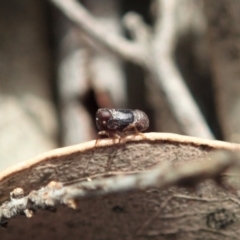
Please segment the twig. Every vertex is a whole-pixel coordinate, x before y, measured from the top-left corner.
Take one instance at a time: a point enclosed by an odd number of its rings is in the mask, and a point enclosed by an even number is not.
[[[173,113],[180,124],[183,131],[189,135],[212,139],[214,139],[214,137],[206,123],[187,88],[181,75],[172,57],[175,49],[175,43],[177,39],[177,29],[175,15],[178,1],[172,0],[158,0],[158,19],[155,26],[155,32],[152,47],[153,50],[152,55],[154,59],[149,67],[154,75],[166,97],[172,109],[174,109]]]
[[[138,42],[142,44],[148,45],[150,40],[152,36],[152,32],[150,26],[147,25],[144,21],[140,15],[134,12],[130,12],[126,14],[125,15],[123,19],[123,23],[128,30],[132,37],[134,41]]]
[[[118,54],[120,56],[124,58],[132,61],[138,63],[140,62],[140,56],[144,55],[144,51],[141,46],[127,40],[119,35],[113,34],[105,29],[102,25],[98,23],[90,13],[79,3],[74,0],[50,0],[53,4],[57,6],[68,18],[79,26],[81,30],[98,43],[107,49]]]
[[[50,210],[55,208],[58,204],[66,204],[71,207],[76,208],[75,200],[82,198],[123,192],[133,190],[143,190],[152,187],[165,188],[173,185],[186,183],[189,182],[194,185],[201,181],[210,178],[217,180],[224,171],[230,166],[239,165],[239,163],[233,155],[226,154],[225,152],[217,151],[212,157],[212,161],[208,161],[186,164],[176,167],[166,164],[159,165],[152,171],[137,173],[130,175],[120,175],[91,180],[64,186],[62,183],[55,182],[51,182],[46,186],[37,191],[30,192],[27,196],[23,197],[23,190],[18,188],[13,190],[10,194],[10,201],[3,203],[0,207],[0,224],[4,224],[11,218],[20,214],[24,214],[28,217],[32,216],[34,210],[41,209]]]

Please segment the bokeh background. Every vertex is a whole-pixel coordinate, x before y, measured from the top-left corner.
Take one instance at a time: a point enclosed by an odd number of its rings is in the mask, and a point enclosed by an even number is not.
[[[150,131],[185,134],[175,117],[162,92],[155,88],[146,72],[142,67],[125,60],[104,49],[90,38],[85,36],[77,26],[67,19],[61,11],[49,1],[31,0],[0,0],[0,170],[50,149],[75,144],[94,139],[98,136],[94,117],[97,109],[101,107],[127,108],[140,109],[146,112],[150,119]],[[179,0],[177,4],[176,24],[177,28],[176,43],[174,51],[174,58],[178,68],[195,101],[213,134],[216,139],[236,142],[240,142],[240,23],[240,2],[231,0]],[[155,1],[145,0],[132,1],[122,0],[85,0],[81,2],[109,32],[115,32],[131,40],[131,35],[124,26],[123,17],[127,12],[132,11],[140,15],[151,30],[157,19]],[[180,100],[182,95],[176,95],[176,101]]]

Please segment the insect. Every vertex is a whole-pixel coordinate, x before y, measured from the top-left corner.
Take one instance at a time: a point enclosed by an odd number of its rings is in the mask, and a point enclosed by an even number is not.
[[[128,131],[133,131],[137,134],[145,130],[149,127],[149,121],[148,117],[144,112],[140,110],[124,109],[114,109],[102,108],[97,110],[96,117],[96,124],[99,130],[100,130],[99,135],[106,135],[109,137],[115,137],[119,138],[118,132],[119,133],[124,133],[124,134]]]
[[[99,130],[98,134],[99,136],[104,135],[106,135],[111,138],[118,138],[120,144],[121,138],[121,134],[125,134],[127,132],[131,131],[135,131],[136,134],[140,134],[142,131],[146,130],[149,126],[149,121],[148,117],[144,112],[139,110],[125,109],[114,109],[102,108],[97,110],[96,117],[96,124]],[[106,172],[110,171],[113,158],[109,156],[109,159],[107,163]],[[94,150],[98,142],[99,138],[98,137],[95,143]],[[86,168],[87,169],[88,168],[88,164],[87,163]]]

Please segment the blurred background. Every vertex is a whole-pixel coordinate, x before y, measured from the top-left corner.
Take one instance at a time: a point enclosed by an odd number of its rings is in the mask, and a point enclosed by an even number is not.
[[[146,112],[150,119],[150,132],[169,132],[181,134],[186,134],[180,126],[163,94],[152,83],[150,77],[142,66],[130,62],[103,48],[88,36],[84,35],[77,25],[72,23],[51,1],[29,0],[0,0],[0,170],[50,149],[79,143],[96,138],[95,113],[97,109],[103,107],[140,109]],[[236,142],[240,142],[240,48],[240,2],[231,0],[178,0],[176,8],[175,21],[177,29],[173,56],[178,69],[210,129],[216,139]],[[124,37],[131,41],[131,34],[124,25],[123,20],[124,15],[131,11],[139,14],[147,25],[150,32],[154,32],[154,25],[158,17],[156,11],[156,1],[144,0],[133,1],[121,0],[84,0],[80,2],[97,20],[108,31]],[[176,101],[181,100],[181,95],[176,95]]]

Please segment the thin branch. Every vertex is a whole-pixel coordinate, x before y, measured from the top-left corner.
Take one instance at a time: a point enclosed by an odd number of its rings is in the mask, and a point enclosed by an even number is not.
[[[78,25],[83,32],[93,39],[99,44],[113,52],[117,53],[117,54],[125,59],[130,60],[139,64],[143,58],[145,54],[141,46],[137,44],[127,40],[119,35],[110,32],[105,29],[81,4],[74,0],[50,0],[53,4],[57,6],[69,19]]]
[[[197,136],[210,139],[214,139],[213,135],[195,102],[186,85],[183,78],[180,73],[172,56],[175,49],[175,45],[177,38],[177,25],[175,17],[178,1],[172,0],[158,0],[158,19],[155,26],[155,32],[152,47],[153,53],[152,51],[153,60],[149,66],[150,72],[152,72],[165,95],[176,118],[180,124],[183,131],[187,134],[193,136]]]
[[[123,23],[128,30],[131,35],[132,39],[134,39],[134,41],[143,44],[142,48],[143,47],[147,47],[152,36],[152,29],[146,24],[141,16],[141,15],[138,14],[134,12],[129,12],[124,16],[123,21]]]
[[[56,208],[57,205],[61,204],[65,204],[71,207],[76,208],[75,200],[88,197],[124,192],[132,190],[142,190],[153,187],[164,188],[175,185],[191,183],[191,186],[206,179],[210,179],[219,180],[221,174],[227,170],[231,166],[239,166],[239,161],[236,161],[236,157],[232,154],[220,151],[216,151],[212,156],[212,161],[196,162],[187,164],[183,164],[177,167],[167,164],[163,164],[158,166],[153,170],[145,172],[141,172],[130,175],[120,175],[100,178],[72,184],[64,186],[62,183],[54,182],[50,182],[47,186],[35,191],[30,192],[27,196],[23,197],[24,194],[23,189],[19,188],[14,189],[10,194],[10,201],[3,203],[0,207],[0,224],[6,224],[9,219],[20,214],[24,214],[28,217],[32,216],[34,211],[41,209],[50,210]]]

